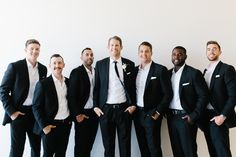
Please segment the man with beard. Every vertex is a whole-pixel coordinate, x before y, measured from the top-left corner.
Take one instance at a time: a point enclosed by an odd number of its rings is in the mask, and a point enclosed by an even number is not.
[[[66,157],[66,151],[68,143],[71,126],[69,104],[67,100],[67,95],[68,81],[70,81],[61,74],[65,65],[62,57],[58,54],[51,55],[49,67],[52,71],[52,75],[40,81],[36,84],[33,101],[33,111],[36,121],[34,128],[34,132],[42,136],[44,155],[43,153],[43,157]]]
[[[210,95],[210,100],[203,118],[202,119],[203,129],[204,133],[207,143],[209,152],[211,157],[231,157],[229,134],[229,128],[236,127],[236,114],[234,109],[236,104],[236,73],[234,67],[230,65],[224,63],[220,61],[219,56],[222,54],[220,45],[215,41],[208,41],[206,45],[206,56],[210,62],[208,66],[204,71],[204,76],[208,86]]]
[[[185,60],[187,59],[186,50],[183,46],[178,46],[173,49],[171,58],[175,68],[169,70],[169,74],[172,84],[173,93],[173,98],[169,106],[169,110],[167,113],[167,117],[168,127],[172,149],[174,157],[197,157],[197,145],[196,141],[197,131],[198,128],[197,123],[199,119],[201,114],[206,106],[208,101],[207,86],[201,72],[193,67],[186,65]]]
[[[95,139],[98,127],[98,119],[93,109],[93,98],[94,80],[95,70],[92,66],[94,58],[93,52],[91,48],[84,48],[81,53],[81,59],[83,63],[82,65],[76,68],[71,72],[69,82],[70,80],[69,91],[69,99],[71,104],[72,110],[72,115],[75,120],[75,138],[74,157],[90,157],[90,153]]]

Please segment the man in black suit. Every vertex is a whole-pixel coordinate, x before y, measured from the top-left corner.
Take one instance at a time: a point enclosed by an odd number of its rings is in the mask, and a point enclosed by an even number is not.
[[[108,45],[108,50],[110,53],[110,57],[101,60],[96,63],[95,72],[94,102],[94,110],[99,117],[102,136],[103,140],[103,144],[105,149],[105,157],[115,157],[115,143],[116,129],[118,134],[119,150],[121,157],[130,157],[131,152],[131,145],[130,147],[131,139],[131,115],[135,109],[135,96],[134,63],[131,61],[122,57],[121,58],[122,42],[121,37],[116,36],[109,38]]]
[[[169,134],[173,153],[174,157],[197,157],[197,146],[196,139],[198,127],[198,121],[206,106],[208,101],[208,91],[206,83],[201,72],[193,67],[186,65],[185,60],[187,59],[186,50],[183,46],[178,46],[173,49],[171,58],[174,68],[169,70],[169,73],[172,84],[173,93],[173,98],[169,106],[169,110],[167,113],[167,118]]]
[[[138,54],[140,59],[140,65],[136,67],[135,71],[136,77],[136,98],[137,108],[134,114],[134,121],[137,138],[142,157],[162,157],[160,130],[161,128],[162,117],[165,112],[168,108],[168,106],[171,100],[172,96],[171,82],[168,78],[168,73],[167,68],[163,66],[152,61],[152,45],[148,42],[142,42],[139,46],[138,50]]]
[[[69,99],[71,106],[72,110],[72,114],[75,119],[75,138],[74,157],[90,157],[90,152],[91,152],[96,135],[98,127],[98,120],[97,116],[93,110],[93,95],[94,81],[95,71],[92,66],[94,58],[93,52],[91,48],[84,48],[81,54],[81,59],[83,63],[82,65],[72,70],[70,76],[69,95]]]
[[[40,157],[40,136],[33,133],[33,127],[35,120],[32,111],[32,104],[33,94],[35,87],[36,82],[42,78],[46,77],[47,73],[47,68],[43,65],[37,61],[40,51],[40,43],[34,39],[30,39],[26,41],[25,48],[26,58],[13,63],[9,64],[4,76],[0,88],[0,96],[3,106],[5,110],[5,114],[3,122],[3,126],[10,122],[11,138],[11,142],[10,157],[21,157],[23,154],[26,137],[27,133],[30,142],[31,150],[31,157]]]
[[[52,75],[40,81],[36,84],[33,101],[33,113],[36,120],[34,128],[34,132],[42,136],[44,152],[43,157],[65,157],[68,143],[71,126],[70,114],[69,105],[67,99],[67,92],[68,84],[69,80],[62,75],[62,71],[65,65],[62,57],[58,54],[51,55],[49,67],[52,71]]]
[[[202,119],[203,124],[204,128],[203,129],[207,143],[209,152],[211,157],[231,157],[229,134],[229,128],[236,127],[236,114],[234,109],[236,104],[236,73],[234,67],[230,65],[224,63],[220,61],[219,57],[221,54],[221,48],[217,41],[208,41],[206,48],[206,56],[210,62],[209,66],[205,69],[204,74],[205,79],[209,88],[210,94],[210,101],[206,108],[207,108],[203,118]]]

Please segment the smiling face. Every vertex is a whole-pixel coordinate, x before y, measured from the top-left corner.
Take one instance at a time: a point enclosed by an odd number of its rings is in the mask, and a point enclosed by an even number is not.
[[[62,73],[62,71],[64,67],[65,66],[64,61],[62,57],[52,57],[50,61],[49,67],[51,70],[54,76],[60,76]]]
[[[216,44],[209,44],[208,46],[207,44],[206,53],[207,57],[209,61],[217,61],[218,60],[220,55],[221,55],[221,51],[218,45]]]
[[[81,59],[83,62],[83,63],[86,67],[90,67],[93,63],[94,58],[93,51],[91,49],[87,49],[83,51],[81,55]]]
[[[140,59],[141,64],[147,64],[151,62],[152,58],[152,52],[150,47],[146,45],[140,45],[138,54]]]
[[[26,59],[34,66],[36,64],[38,56],[39,56],[40,52],[40,45],[35,43],[34,43],[27,45],[27,47],[25,49],[26,55]]]
[[[187,57],[186,53],[185,53],[180,49],[174,49],[172,52],[172,57],[171,55],[172,59],[172,63],[175,65],[173,66],[179,66],[180,67],[184,64]]]
[[[119,40],[117,40],[113,38],[113,39],[110,40],[108,44],[108,50],[111,56],[112,57],[118,59],[119,58],[121,54],[122,46]]]

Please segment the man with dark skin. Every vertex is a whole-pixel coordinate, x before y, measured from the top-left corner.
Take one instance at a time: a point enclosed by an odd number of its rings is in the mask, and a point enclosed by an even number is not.
[[[200,71],[186,64],[185,61],[187,59],[186,50],[183,46],[178,46],[173,49],[171,59],[175,67],[169,70],[169,74],[172,84],[173,93],[173,98],[169,106],[169,110],[167,113],[167,117],[168,127],[172,149],[174,157],[197,157],[197,145],[196,140],[198,125],[197,127],[197,122],[207,103],[208,99],[207,86],[203,77]]]

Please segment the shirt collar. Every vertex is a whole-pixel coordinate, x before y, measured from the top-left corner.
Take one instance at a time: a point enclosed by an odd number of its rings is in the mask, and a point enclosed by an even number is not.
[[[175,72],[173,67],[172,74],[181,73],[182,73],[183,70],[186,64],[184,63],[182,67],[176,72]]]
[[[110,64],[114,63],[114,61],[117,61],[117,63],[122,64],[121,56],[119,59],[115,60],[110,57]]]
[[[216,61],[212,63],[209,64],[207,68],[207,70],[214,69],[215,69],[215,68],[218,64],[220,61],[219,59],[218,61]]]
[[[26,58],[27,67],[29,68],[33,68],[34,70],[34,68],[38,68],[38,62],[36,62],[36,66],[34,67],[33,66]]]
[[[83,65],[87,73],[89,73],[93,74],[94,72],[94,68],[92,66],[92,71],[91,71],[84,65]]]
[[[52,74],[53,81],[56,82],[60,82],[60,80],[59,80]],[[63,76],[62,80],[63,78],[62,82],[65,82],[65,79],[63,75],[62,78]]]
[[[145,67],[141,68],[141,66],[140,64],[138,68],[142,70],[146,70],[151,68],[150,67],[152,63],[152,60],[151,62],[145,65]]]

